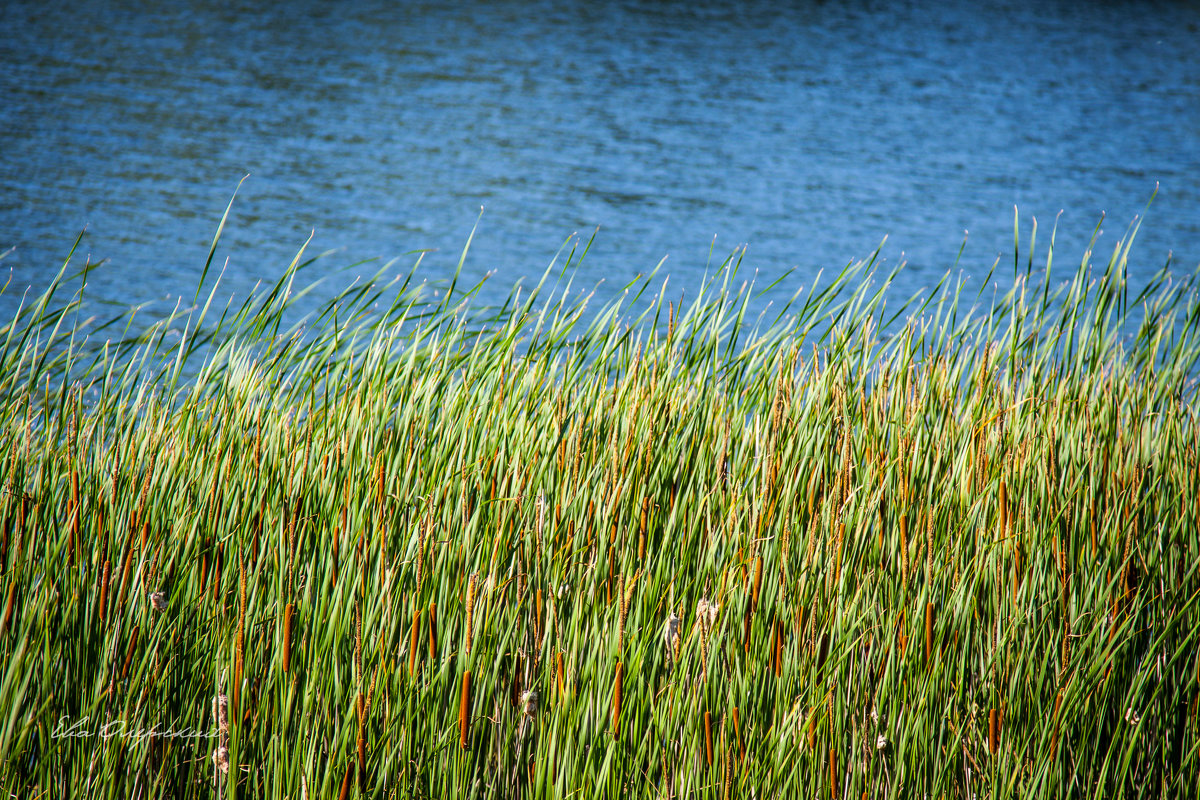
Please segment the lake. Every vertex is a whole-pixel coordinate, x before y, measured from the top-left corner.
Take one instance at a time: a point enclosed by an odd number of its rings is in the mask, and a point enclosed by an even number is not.
[[[13,281],[0,302],[0,318],[9,318],[24,286],[44,287],[85,225],[80,255],[108,262],[89,287],[90,302],[115,308],[192,293],[221,213],[246,174],[216,258],[227,291],[236,295],[279,275],[311,232],[310,253],[333,250],[328,268],[399,257],[398,270],[427,248],[423,275],[446,277],[478,219],[465,274],[470,281],[494,270],[486,300],[499,300],[517,279],[539,275],[569,236],[598,234],[576,281],[613,289],[664,262],[672,293],[694,291],[705,270],[745,243],[743,269],[773,279],[795,268],[775,292],[780,297],[871,252],[886,236],[885,264],[909,261],[897,294],[906,295],[932,284],[954,264],[965,231],[971,231],[958,268],[978,281],[997,258],[1012,263],[1014,205],[1019,206],[1024,246],[1031,218],[1039,220],[1039,251],[1061,209],[1056,265],[1077,265],[1103,211],[1107,215],[1096,251],[1104,259],[1159,186],[1134,250],[1133,277],[1143,279],[1173,257],[1174,269],[1190,273],[1200,258],[1200,4],[1180,2],[675,2],[313,3],[101,2],[57,4],[8,1],[0,47],[0,246]],[[350,269],[339,284],[373,266]]]

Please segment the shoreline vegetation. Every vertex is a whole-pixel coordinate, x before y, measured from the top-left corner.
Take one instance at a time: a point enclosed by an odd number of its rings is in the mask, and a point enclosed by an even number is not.
[[[728,262],[683,304],[658,295],[630,321],[629,307],[658,290],[649,277],[628,288],[625,302],[594,313],[564,287],[576,257],[497,309],[472,306],[478,287],[419,284],[413,274],[351,286],[299,327],[283,327],[307,276],[301,254],[280,281],[238,307],[220,309],[215,286],[186,313],[133,332],[131,321],[74,322],[79,298],[59,300],[64,277],[0,328],[0,787],[15,797],[186,797],[875,797],[1188,796],[1200,766],[1200,431],[1195,422],[1200,325],[1196,278],[1159,274],[1131,298],[1125,272],[1132,234],[1107,261],[1051,278],[1050,262],[1016,271],[1012,289],[968,303],[948,278],[926,298],[889,308],[888,277],[858,263],[769,318],[749,318],[753,293]]]

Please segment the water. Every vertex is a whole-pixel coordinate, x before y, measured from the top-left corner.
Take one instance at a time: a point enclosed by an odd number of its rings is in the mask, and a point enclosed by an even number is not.
[[[746,243],[744,266],[772,279],[795,267],[776,293],[781,296],[869,252],[887,235],[886,262],[909,261],[898,295],[930,285],[953,264],[965,231],[971,231],[960,266],[977,280],[998,257],[1011,261],[1014,204],[1025,227],[1036,216],[1043,245],[1060,209],[1057,264],[1077,263],[1103,211],[1108,213],[1097,251],[1106,254],[1160,185],[1133,254],[1135,278],[1157,270],[1172,252],[1177,270],[1190,272],[1200,261],[1200,10],[1196,3],[1008,2],[767,2],[491,3],[459,8],[435,3],[86,3],[6,2],[0,5],[0,248],[16,247],[1,263],[13,273],[0,313],[8,319],[24,286],[44,287],[85,225],[80,254],[110,265],[89,286],[91,302],[120,307],[192,293],[219,217],[242,176],[247,174],[216,258],[227,291],[239,295],[279,274],[312,231],[311,253],[336,248],[328,267],[395,257],[426,247],[425,275],[446,276],[485,206],[465,270],[468,281],[494,270],[487,299],[499,299],[517,278],[539,275],[569,235],[599,233],[578,280],[615,288],[666,259],[672,294],[695,288],[708,264]],[[338,285],[371,270],[363,266],[336,277]]]

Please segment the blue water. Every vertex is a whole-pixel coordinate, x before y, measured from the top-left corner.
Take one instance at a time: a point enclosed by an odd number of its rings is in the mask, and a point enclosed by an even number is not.
[[[578,280],[615,288],[664,258],[673,293],[695,288],[707,265],[746,243],[744,267],[772,279],[795,267],[779,296],[872,251],[886,235],[885,263],[908,261],[897,295],[930,285],[953,264],[965,231],[971,231],[959,268],[978,281],[997,258],[1011,263],[1014,204],[1026,230],[1036,216],[1043,245],[1060,209],[1057,263],[1076,263],[1105,211],[1098,252],[1105,256],[1159,186],[1133,254],[1135,279],[1172,260],[1181,273],[1200,264],[1200,4],[1123,2],[672,2],[318,3],[100,2],[64,4],[4,1],[0,6],[0,249],[16,247],[0,264],[13,273],[0,312],[7,319],[25,286],[44,287],[85,225],[79,256],[108,262],[89,287],[91,302],[120,306],[191,294],[221,213],[242,176],[247,174],[217,255],[226,291],[239,295],[279,274],[312,231],[311,253],[336,249],[328,267],[396,257],[427,247],[424,275],[448,275],[478,217],[479,227],[465,269],[469,280],[495,270],[488,299],[500,298],[516,279],[538,275],[572,233],[599,233]]]

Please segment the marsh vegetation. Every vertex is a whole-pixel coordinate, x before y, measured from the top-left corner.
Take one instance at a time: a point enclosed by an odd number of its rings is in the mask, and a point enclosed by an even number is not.
[[[381,276],[348,289],[293,327],[290,315],[309,273],[301,255],[281,281],[238,306],[221,307],[219,287],[202,285],[193,308],[150,326],[78,322],[66,277],[4,325],[0,396],[0,786],[23,797],[885,797],[1184,796],[1198,770],[1200,433],[1194,418],[1200,313],[1194,279],[1159,274],[1143,291],[1129,289],[1126,247],[1060,275],[1050,262],[1014,261],[970,296],[950,277],[923,298],[900,304],[869,261],[818,282],[777,314],[754,316],[755,295],[730,262],[682,301],[651,276],[599,311],[565,287],[578,254],[499,308],[478,308],[471,288]]]

